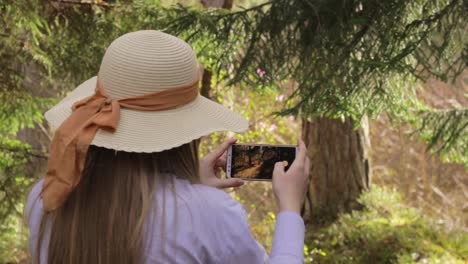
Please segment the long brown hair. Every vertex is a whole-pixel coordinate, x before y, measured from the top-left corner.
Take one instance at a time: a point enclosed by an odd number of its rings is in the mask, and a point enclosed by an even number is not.
[[[41,221],[35,259],[39,264],[41,244],[44,240],[46,225],[51,224],[50,241],[48,247],[48,263],[93,264],[143,263],[143,250],[145,222],[152,208],[155,193],[158,185],[172,184],[175,176],[195,183],[199,183],[198,141],[193,141],[187,144],[165,151],[154,153],[133,153],[112,150],[94,146],[90,146],[82,177],[80,182],[70,195],[64,205],[52,212],[45,214]]]

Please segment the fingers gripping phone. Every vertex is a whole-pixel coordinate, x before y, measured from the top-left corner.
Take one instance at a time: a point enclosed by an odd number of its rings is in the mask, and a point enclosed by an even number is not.
[[[297,146],[293,145],[280,145],[258,144],[234,144],[229,147],[227,154],[226,171],[227,177],[239,178],[247,180],[254,180],[271,181],[272,179],[275,162],[283,162],[286,170],[291,166],[296,156],[297,150]]]

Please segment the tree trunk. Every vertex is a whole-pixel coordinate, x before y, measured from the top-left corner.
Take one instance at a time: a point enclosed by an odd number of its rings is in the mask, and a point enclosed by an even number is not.
[[[222,8],[226,9],[230,9],[228,10],[232,9],[234,0],[225,0],[223,4]]]
[[[202,78],[201,87],[200,91],[201,95],[209,99],[211,99],[211,93],[210,95],[211,89],[211,83],[212,75],[212,71],[205,69],[204,68]]]
[[[311,176],[309,190],[303,212],[306,223],[316,227],[326,226],[334,221],[340,213],[349,212],[354,209],[360,209],[361,205],[357,201],[360,194],[369,188],[370,180],[370,168],[369,153],[370,143],[367,118],[365,118],[360,128],[353,129],[354,122],[349,118],[342,120],[325,118],[313,118],[311,122],[303,119],[302,134],[309,151],[309,155],[311,163],[310,174]]]
[[[213,74],[214,73],[210,70],[204,69],[203,72],[201,89],[200,91],[201,95],[209,99],[211,99],[211,81]],[[201,4],[206,8],[211,7],[215,7],[219,8],[220,7],[226,9],[232,9],[233,4],[233,0],[201,0]]]

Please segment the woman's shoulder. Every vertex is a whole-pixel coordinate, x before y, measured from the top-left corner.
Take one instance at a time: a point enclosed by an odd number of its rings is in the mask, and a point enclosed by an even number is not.
[[[40,196],[43,184],[43,178],[33,185],[31,189],[28,194],[25,206],[26,217],[29,229],[29,241],[28,245],[30,250],[33,254],[36,250],[36,243],[39,236],[39,228],[42,217],[44,213],[43,210],[43,205],[42,200]]]
[[[236,200],[227,192],[223,190],[213,187],[201,184],[190,184],[189,187],[190,191],[189,192],[190,199],[195,202],[199,202],[203,203],[203,205],[211,207],[218,209],[227,209],[241,206],[241,204]]]
[[[246,212],[241,204],[228,193],[224,190],[201,184],[197,184],[183,183],[183,187],[176,191],[179,198],[184,206],[182,206],[183,210],[187,210],[202,223],[212,223],[218,225],[223,225],[233,221],[238,222],[247,218]]]
[[[42,211],[42,200],[40,196],[43,184],[43,179],[41,179],[34,184],[28,194],[25,207],[28,220],[32,220],[30,219],[33,218]]]
[[[215,255],[225,251],[224,243],[227,238],[233,241],[239,242],[243,241],[250,231],[248,225],[247,214],[241,203],[232,197],[229,193],[224,190],[200,184],[188,184],[176,195],[180,195],[184,205],[181,209],[184,211],[189,212],[190,216],[189,218],[193,220],[191,229],[196,237],[197,242],[201,245],[206,245],[206,248],[211,248]]]
[[[240,202],[233,198],[230,194],[223,190],[199,184],[194,184],[190,187],[200,193],[201,200],[205,202],[197,205],[200,210],[194,214],[199,215],[199,220],[195,224],[194,234],[196,235],[197,244],[209,249],[208,254],[214,263],[263,263],[265,258],[265,251],[255,240],[252,236],[248,222],[248,215]]]
[[[176,180],[176,194],[183,203],[192,209],[197,208],[197,207],[207,214],[215,214],[219,216],[237,214],[235,215],[244,216],[245,211],[240,203],[236,200],[230,194],[223,190],[205,185],[201,184],[192,184],[188,181],[184,180]],[[43,183],[43,178],[33,185],[27,197],[25,206],[27,218],[30,225],[32,224],[42,217],[43,209],[42,200],[40,196]]]
[[[232,198],[229,193],[221,189],[220,189],[206,185],[199,183],[195,183],[197,184],[191,184],[191,187],[196,190],[200,192],[203,192],[206,196],[210,196],[219,198],[223,200],[232,200]]]

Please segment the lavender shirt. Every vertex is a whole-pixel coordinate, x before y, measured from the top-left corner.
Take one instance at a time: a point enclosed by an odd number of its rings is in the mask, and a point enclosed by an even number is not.
[[[159,213],[150,216],[147,227],[145,249],[145,263],[224,263],[244,263],[248,264],[265,263],[285,263],[289,264],[303,263],[304,223],[301,217],[297,213],[286,211],[282,211],[277,215],[271,255],[267,254],[265,250],[252,236],[248,223],[247,215],[241,204],[224,191],[200,184],[192,184],[185,180],[175,179],[175,186],[176,196],[173,195],[169,189],[157,192],[154,211]],[[43,211],[42,199],[38,198],[42,185],[42,180],[33,187],[28,199],[27,204],[28,220],[30,231],[29,247],[34,257],[40,222]],[[41,263],[46,263],[48,238],[50,231],[46,229],[46,237],[41,249]],[[165,216],[162,220],[161,208],[165,203]]]

